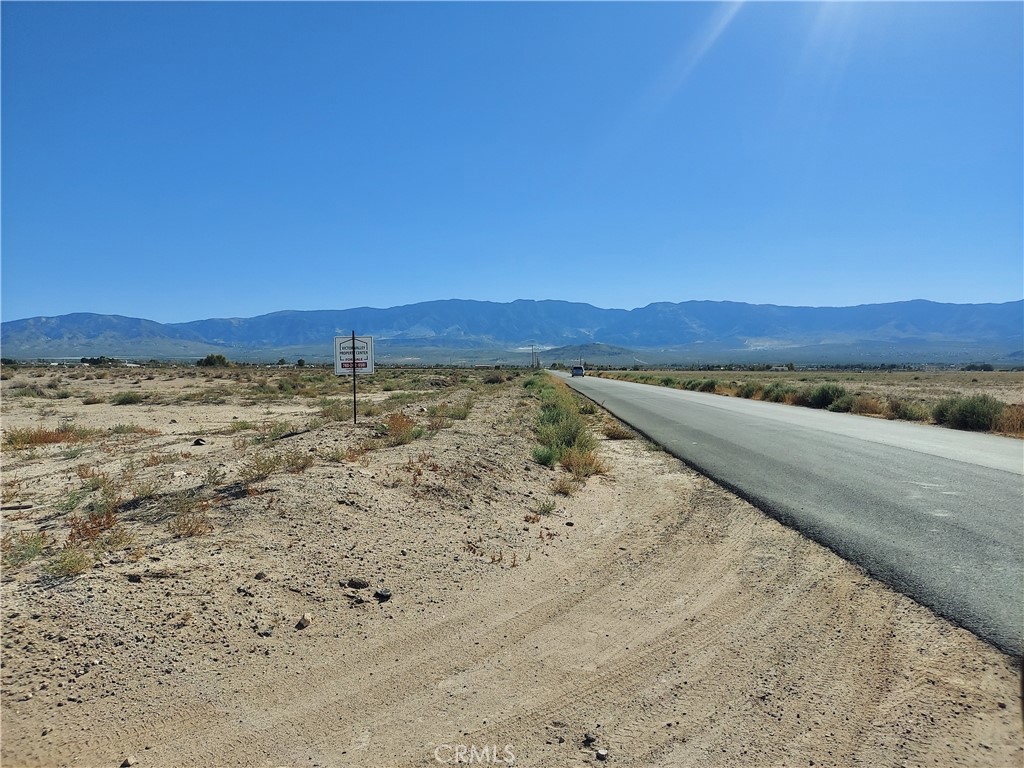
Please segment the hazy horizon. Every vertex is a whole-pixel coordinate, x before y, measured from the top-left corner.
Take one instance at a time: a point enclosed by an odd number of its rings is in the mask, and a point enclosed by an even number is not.
[[[583,301],[571,301],[563,299],[515,299],[505,302],[498,302],[481,299],[451,298],[449,299],[428,299],[421,302],[413,302],[406,304],[387,306],[319,307],[304,309],[284,308],[257,312],[252,315],[222,315],[163,321],[145,316],[127,315],[121,312],[95,312],[88,310],[79,310],[52,315],[33,315],[2,320],[6,323],[37,318],[47,318],[78,314],[86,314],[123,317],[151,321],[167,325],[171,325],[211,319],[248,319],[282,313],[299,312],[339,312],[357,310],[382,310],[393,309],[421,304],[454,301],[499,304],[510,304],[518,302],[560,302],[589,305],[598,309],[631,311],[655,304],[716,303],[741,304],[752,306],[771,306],[784,308],[837,309],[900,303],[923,302],[961,306],[992,305],[1010,304],[1024,301],[1024,298],[1010,300],[1002,302],[935,302],[929,299],[907,299],[888,302],[863,302],[847,305],[788,305],[769,302],[758,303],[718,300],[694,299],[679,301],[652,302],[636,307],[624,307],[602,306]]]
[[[457,295],[501,303],[538,295],[626,310],[664,301],[713,300],[784,306],[852,306],[922,298],[943,303],[1003,303],[1024,297],[1024,5],[1017,3],[496,3],[126,3],[2,3],[2,320],[86,312],[177,322],[329,307],[393,307]]]

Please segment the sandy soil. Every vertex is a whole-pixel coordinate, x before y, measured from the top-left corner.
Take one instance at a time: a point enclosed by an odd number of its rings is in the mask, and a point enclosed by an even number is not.
[[[3,569],[2,762],[5,766],[117,766],[130,756],[141,766],[426,766],[467,762],[550,767],[606,763],[636,766],[1010,766],[1024,763],[1019,675],[1016,662],[774,521],[640,439],[599,443],[609,470],[568,498],[550,493],[559,472],[533,463],[531,424],[537,405],[520,384],[488,385],[455,377],[400,408],[424,425],[429,405],[475,396],[469,416],[406,444],[340,457],[372,435],[384,416],[308,424],[319,408],[309,397],[250,402],[226,390],[222,402],[177,400],[173,393],[225,386],[222,381],[158,374],[133,386],[154,393],[154,403],[81,405],[91,388],[104,398],[126,386],[109,380],[75,381],[76,397],[42,402],[23,397],[3,398],[3,430],[56,425],[63,418],[100,429],[127,423],[153,431],[103,434],[79,444],[3,451],[4,504],[32,508],[4,511],[4,533],[45,530],[54,537],[52,547],[32,563]],[[67,497],[83,485],[81,465],[160,490],[116,513],[135,540],[72,579],[45,573],[68,529]],[[315,459],[303,472],[278,471],[247,488],[237,481],[246,461],[267,453]],[[186,490],[193,489],[214,529],[202,536],[176,537],[167,529]],[[231,422],[288,420],[312,430],[276,440]],[[392,596],[382,603],[372,595],[384,587]]]

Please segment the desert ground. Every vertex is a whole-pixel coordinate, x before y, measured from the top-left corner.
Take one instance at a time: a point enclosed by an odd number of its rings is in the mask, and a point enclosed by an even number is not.
[[[603,471],[582,480],[534,460],[539,399],[529,382],[545,373],[452,370],[386,371],[361,379],[358,424],[352,424],[350,381],[319,369],[183,368],[4,369],[2,387],[3,550],[0,762],[5,766],[424,766],[474,764],[534,766],[1020,766],[1024,761],[1020,664],[754,509],[579,399]]]

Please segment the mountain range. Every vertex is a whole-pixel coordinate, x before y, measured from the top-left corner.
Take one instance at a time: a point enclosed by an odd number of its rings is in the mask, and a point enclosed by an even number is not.
[[[5,358],[74,358],[92,356],[187,359],[215,352],[236,360],[267,360],[299,355],[314,363],[330,360],[334,335],[374,335],[377,355],[382,361],[465,362],[530,362],[531,347],[539,349],[545,362],[587,354],[595,362],[604,355],[620,361],[632,354],[650,362],[732,361],[861,362],[957,362],[983,360],[1020,364],[1024,345],[1024,301],[995,304],[947,304],[921,300],[847,307],[796,307],[708,301],[657,303],[631,310],[600,308],[579,302],[519,300],[506,303],[465,300],[439,300],[389,308],[276,312],[249,318],[220,318],[161,324],[147,319],[86,313],[24,319],[0,323],[0,350]]]

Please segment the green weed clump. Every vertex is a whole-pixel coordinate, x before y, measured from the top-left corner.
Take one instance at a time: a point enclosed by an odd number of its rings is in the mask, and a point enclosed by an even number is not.
[[[546,466],[554,466],[557,462],[559,458],[559,452],[556,448],[549,446],[541,445],[533,447],[532,454],[535,461],[540,464]]]
[[[829,405],[827,409],[832,412],[850,412],[853,408],[855,400],[854,394],[846,393],[832,401]]]
[[[473,398],[468,397],[460,403],[448,406],[442,415],[453,420],[466,420],[468,417],[473,404]]]
[[[796,394],[795,388],[781,382],[775,381],[766,386],[762,392],[761,399],[765,401],[780,403],[786,402],[787,396],[792,396]]]
[[[266,479],[281,467],[281,458],[268,453],[256,453],[240,465],[239,478],[242,483],[247,486]]]
[[[936,422],[959,430],[990,431],[997,426],[1005,404],[991,396],[986,394],[948,397],[935,404],[932,410],[932,416]]]
[[[92,551],[80,545],[69,543],[63,547],[44,569],[51,575],[64,578],[81,574],[93,565],[95,557]]]
[[[810,390],[807,396],[807,405],[812,408],[827,409],[835,402],[840,400],[848,396],[846,389],[840,385],[830,384],[822,384]],[[848,403],[852,407],[852,397]],[[848,406],[845,410],[849,410]]]
[[[327,420],[337,422],[350,421],[352,418],[352,410],[351,405],[337,399],[324,398],[320,400],[320,408],[319,415]]]
[[[128,405],[142,403],[147,397],[141,392],[128,391],[117,393],[111,398],[111,403],[115,405]]]
[[[160,431],[144,427],[136,424],[130,423],[128,424],[117,424],[110,428],[111,433],[120,435],[127,434],[135,434],[152,435],[159,434]]]
[[[6,534],[0,543],[0,551],[2,551],[2,562],[5,567],[16,567],[29,562],[42,553],[48,543],[48,538],[46,532],[19,532],[18,534]]]
[[[748,381],[738,388],[736,396],[747,399],[753,399],[756,397],[762,397],[764,392],[763,386],[759,382]]]
[[[713,393],[716,391],[719,383],[716,379],[691,379],[684,382],[684,388],[688,390],[695,391]]]

